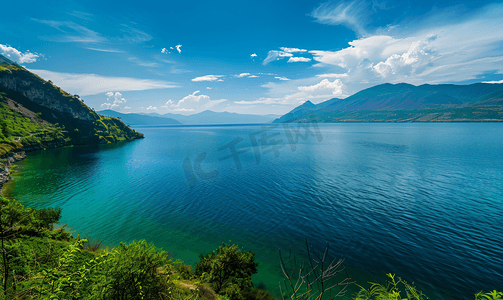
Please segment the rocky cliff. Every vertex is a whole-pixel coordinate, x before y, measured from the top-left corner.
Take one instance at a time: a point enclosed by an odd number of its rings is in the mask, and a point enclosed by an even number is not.
[[[101,144],[143,138],[143,134],[139,133],[127,126],[120,119],[99,115],[81,101],[77,95],[73,96],[56,86],[51,81],[46,81],[18,65],[0,57],[0,188],[9,177],[9,172],[11,164],[25,156],[24,152],[73,145]]]

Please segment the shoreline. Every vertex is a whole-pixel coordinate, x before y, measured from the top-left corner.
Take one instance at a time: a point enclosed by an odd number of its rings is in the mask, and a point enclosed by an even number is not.
[[[10,152],[0,157],[0,159],[5,159],[5,161],[1,167],[0,165],[0,196],[3,195],[3,188],[6,182],[7,183],[10,179],[11,181],[10,173],[11,175],[11,168],[13,164],[26,158],[27,157],[26,152],[25,150],[20,150],[22,151]]]

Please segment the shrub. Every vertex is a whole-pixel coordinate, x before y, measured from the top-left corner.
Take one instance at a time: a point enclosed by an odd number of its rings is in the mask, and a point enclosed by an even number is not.
[[[224,243],[218,249],[204,256],[200,254],[200,262],[196,263],[196,273],[202,280],[211,284],[215,291],[219,294],[227,295],[231,299],[242,299],[241,292],[253,288],[251,276],[256,273],[258,264],[254,262],[254,253],[250,252],[241,252],[238,245],[228,245]]]
[[[217,296],[215,292],[211,287],[204,285],[199,285],[197,288],[199,297],[200,297],[204,300],[214,300],[218,297]]]
[[[167,252],[158,249],[151,243],[149,244],[144,240],[137,242],[134,241],[130,244],[121,243],[119,247],[113,249],[101,267],[104,273],[100,282],[104,299],[162,299],[167,297],[166,293],[169,289],[168,280],[171,272],[166,272],[166,274],[159,274],[158,268],[169,263]]]

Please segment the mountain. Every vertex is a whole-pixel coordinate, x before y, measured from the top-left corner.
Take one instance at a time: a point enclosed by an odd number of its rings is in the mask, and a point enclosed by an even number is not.
[[[319,122],[359,121],[392,121],[396,122],[411,121],[503,121],[503,84],[493,84],[479,83],[468,85],[455,85],[451,84],[435,85],[424,84],[419,86],[403,83],[397,84],[382,84],[361,91],[345,99],[334,98],[318,104],[313,107],[312,103],[304,103],[273,122],[304,122],[316,117]]]
[[[111,110],[98,111],[101,115],[117,118],[129,125],[156,125],[179,124],[183,124],[175,119],[165,117],[153,116],[142,114],[129,113],[125,114],[121,113]]]
[[[239,124],[270,123],[275,119],[279,117],[279,115],[264,115],[242,114],[226,112],[215,112],[208,110],[202,112],[188,116],[177,114],[168,113],[163,115],[160,115],[156,113],[142,114],[147,116],[156,117],[161,116],[165,118],[170,118],[178,121],[184,124],[190,125],[192,124],[196,125],[211,124]]]
[[[101,116],[85,105],[78,96],[73,96],[62,90],[50,81],[46,81],[0,55],[0,185],[6,180],[8,172],[8,166],[25,151],[29,151],[71,145],[101,144],[143,138],[143,134],[137,132],[127,126],[119,119]]]

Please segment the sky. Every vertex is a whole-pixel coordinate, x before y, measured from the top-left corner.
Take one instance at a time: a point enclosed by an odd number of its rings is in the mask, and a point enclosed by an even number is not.
[[[37,1],[28,0],[3,2],[0,23],[0,53],[70,93],[79,95],[87,105],[98,110],[111,109],[124,113],[175,113],[187,115],[209,110],[253,114],[283,114],[308,100],[316,104],[334,98],[345,98],[359,91],[382,83],[439,84],[469,84],[479,82],[503,83],[503,2],[483,1],[361,1],[295,1],[291,0],[219,1],[94,1]]]

